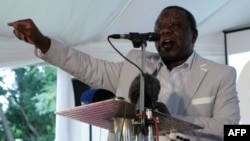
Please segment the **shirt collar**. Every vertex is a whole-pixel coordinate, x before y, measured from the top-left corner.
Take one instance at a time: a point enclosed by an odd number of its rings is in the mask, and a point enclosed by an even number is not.
[[[195,54],[194,52],[193,52],[184,63],[179,66],[186,66],[186,64],[189,70],[191,69]],[[152,75],[157,75],[161,68],[164,64],[161,58],[162,57],[160,57],[158,65],[156,69],[153,73]]]
[[[194,51],[183,64],[187,64],[189,69],[191,69],[193,62],[195,54]]]

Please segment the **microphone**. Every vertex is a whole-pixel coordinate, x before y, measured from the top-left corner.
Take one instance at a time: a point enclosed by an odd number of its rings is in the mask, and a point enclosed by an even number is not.
[[[93,103],[101,101],[110,99],[115,98],[115,94],[112,92],[108,90],[104,89],[98,89],[92,88],[88,90],[83,92],[81,96],[81,101],[82,105]]]
[[[158,100],[158,96],[160,91],[160,83],[157,78],[147,73],[146,73],[143,75],[144,77],[145,86],[144,84],[145,89],[144,98],[144,106],[148,108],[154,108],[154,106],[157,100]],[[132,82],[129,89],[129,97],[130,101],[134,104],[137,104],[138,101],[140,96],[140,75],[137,75],[133,81]]]
[[[157,102],[159,93],[160,91],[160,83],[157,78],[154,77],[154,76],[147,73],[145,74],[144,75],[145,87],[144,102],[144,106],[147,108],[152,108],[152,109],[162,113],[170,115],[170,113],[168,109],[165,104],[161,102]],[[140,95],[140,75],[139,75],[135,77],[130,86],[129,93],[129,98],[131,102],[132,103],[136,105],[138,103]]]
[[[152,32],[146,33],[139,33],[131,32],[128,34],[114,34],[109,36],[110,38],[119,39],[128,39],[134,41],[146,41],[144,40],[151,41],[158,41],[160,38],[160,34]]]

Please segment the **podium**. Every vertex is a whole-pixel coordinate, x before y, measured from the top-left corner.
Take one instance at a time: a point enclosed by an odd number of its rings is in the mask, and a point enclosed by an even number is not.
[[[58,111],[54,113],[61,116],[63,116],[76,120],[108,130],[112,132],[114,132],[114,118],[117,118],[132,119],[136,118],[135,105],[124,100],[113,98],[115,99],[111,99],[94,103],[89,104],[75,107]],[[204,127],[194,124],[178,119],[166,114],[158,112],[155,112],[155,116],[158,117],[159,121],[159,130],[160,134],[166,134],[166,133],[182,131],[187,130],[201,129]]]

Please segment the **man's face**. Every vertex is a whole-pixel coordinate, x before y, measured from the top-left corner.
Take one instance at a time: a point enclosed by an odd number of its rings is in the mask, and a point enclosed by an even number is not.
[[[188,20],[185,12],[181,10],[177,9],[168,9],[161,13],[158,18],[155,25],[155,32],[160,34],[161,36],[160,40],[156,42],[155,41],[156,48],[164,61],[179,61],[186,60],[187,58],[193,51],[194,44],[196,40],[197,36],[197,31],[192,31],[191,29],[189,20]]]

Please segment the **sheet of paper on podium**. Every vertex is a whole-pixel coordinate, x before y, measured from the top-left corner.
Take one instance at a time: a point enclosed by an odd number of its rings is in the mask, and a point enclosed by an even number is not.
[[[136,118],[135,111],[135,105],[129,102],[123,100],[117,99],[109,99],[111,100],[107,100],[90,104],[75,107],[54,112],[58,115],[64,116],[69,118],[83,122],[92,125],[109,130],[109,131],[113,132],[114,127],[113,126],[113,118],[123,118],[134,119]],[[159,118],[159,129],[160,133],[167,133],[171,132],[187,130],[201,129],[204,127],[197,125],[188,122],[177,119],[169,115],[157,112],[155,112],[155,116]]]

